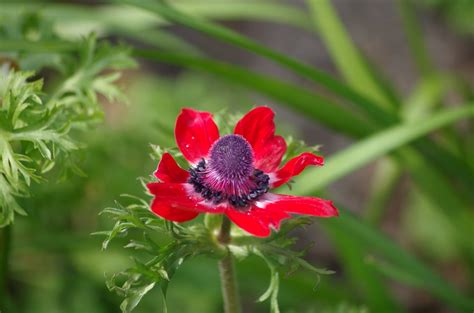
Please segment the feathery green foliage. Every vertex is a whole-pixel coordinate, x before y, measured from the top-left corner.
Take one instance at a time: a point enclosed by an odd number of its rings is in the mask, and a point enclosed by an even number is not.
[[[10,56],[21,67],[30,67],[40,70],[45,64],[54,66],[55,70],[60,72],[60,81],[48,86],[48,93],[44,89],[45,80],[33,71],[16,70],[7,63],[2,64],[0,75],[0,226],[6,226],[13,221],[15,212],[23,215],[27,213],[19,204],[17,198],[30,196],[30,187],[32,182],[39,182],[47,178],[47,173],[56,167],[62,177],[69,170],[82,174],[74,159],[74,152],[80,148],[73,135],[74,131],[83,131],[103,118],[103,110],[99,103],[99,95],[110,101],[124,100],[124,96],[116,84],[120,76],[119,70],[133,66],[134,62],[129,56],[129,50],[125,47],[114,47],[106,43],[99,43],[93,34],[77,43],[77,50],[65,53],[52,52],[45,55],[41,53],[15,53]],[[50,29],[34,15],[28,15],[17,20],[17,24],[8,25],[0,37],[11,38],[19,37],[27,41],[38,40],[31,35],[36,29],[41,38],[56,38]],[[42,62],[33,62],[39,58]]]

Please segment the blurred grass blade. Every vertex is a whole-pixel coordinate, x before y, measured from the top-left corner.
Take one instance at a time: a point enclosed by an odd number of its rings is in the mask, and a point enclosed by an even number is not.
[[[447,125],[460,119],[474,115],[474,107],[470,105],[455,109],[445,110],[421,122],[409,123],[396,126],[366,139],[340,152],[328,160],[325,167],[315,170],[308,171],[299,177],[293,187],[295,192],[299,194],[310,194],[324,187],[352,171],[399,147],[436,129]],[[473,234],[472,215],[467,213],[465,204],[459,200],[451,190],[450,186],[411,148],[404,148],[397,153],[398,157],[411,173],[416,183],[445,210],[445,214],[453,224],[459,226],[458,239],[472,259],[472,246],[468,246]],[[342,231],[352,234],[351,238],[356,238],[352,228],[357,227],[358,236],[371,236],[378,251],[383,248],[380,253],[390,258],[390,262],[400,267],[399,271],[407,271],[419,280],[420,286],[438,296],[451,305],[460,308],[466,308],[469,301],[462,296],[409,255],[402,255],[400,251],[388,249],[375,238],[380,235],[363,223],[354,219],[350,220],[350,224],[346,225],[344,218],[334,222],[324,222],[332,225],[328,227],[340,227]],[[398,255],[402,256],[401,260],[396,259]],[[365,237],[360,240],[368,241]],[[336,241],[342,240],[335,237]],[[349,266],[357,266],[353,264]]]
[[[471,191],[474,185],[474,168],[469,165],[467,159],[462,157],[462,153],[458,152],[463,148],[456,146],[456,136],[452,134],[453,127],[443,132],[437,138],[439,143],[436,143],[432,140],[426,139],[415,142],[414,146],[418,151],[422,152],[423,157],[439,172],[444,174],[444,176],[454,181],[458,188],[456,192],[464,198],[474,201],[474,195]],[[415,89],[406,101],[401,109],[401,113],[403,120],[413,122],[427,118],[437,109],[440,107],[443,101],[443,96],[447,93],[449,88],[455,85],[452,77],[430,75],[430,77],[422,80]],[[443,144],[442,139],[452,144],[449,146]],[[451,129],[451,133],[447,132]]]
[[[177,10],[168,5],[161,3],[147,1],[129,0],[116,0],[117,2],[131,5],[145,9],[155,13],[170,21],[183,25],[202,32],[210,36],[222,41],[250,51],[256,54],[272,60],[293,72],[325,87],[336,95],[344,98],[354,104],[368,114],[372,119],[381,121],[381,125],[394,121],[393,117],[389,117],[375,104],[360,93],[329,75],[299,61],[277,52],[262,45],[244,36],[229,29],[212,22],[188,15]]]
[[[440,104],[442,97],[448,89],[447,86],[451,85],[451,81],[446,79],[442,79],[436,76],[431,76],[430,78],[424,79],[416,85],[413,91],[406,101],[401,109],[401,115],[405,121],[414,121],[423,119],[430,115],[435,107]]]
[[[320,34],[325,42],[339,69],[351,86],[360,92],[367,91],[372,98],[386,101],[384,102],[378,101],[377,104],[383,104],[389,115],[384,119],[393,122],[401,119],[396,115],[389,113],[391,108],[399,105],[392,101],[390,106],[390,99],[394,100],[387,91],[387,89],[375,75],[375,71],[370,67],[354,45],[344,28],[329,0],[307,0],[311,9]],[[474,199],[474,195],[469,191],[472,187],[474,183],[474,171],[468,166],[466,162],[438,144],[428,139],[414,143],[416,149],[422,153],[427,162],[430,162],[434,168],[438,169],[443,173],[445,177],[451,177],[455,173],[455,179],[461,183],[462,189],[462,197],[467,198]],[[378,120],[377,125],[384,125],[383,120]]]
[[[167,21],[153,14],[127,6],[111,5],[97,5],[92,11],[88,5],[50,3],[46,5],[42,3],[28,2],[16,3],[12,1],[8,3],[0,3],[0,11],[9,14],[16,14],[21,11],[39,11],[44,17],[53,21],[62,36],[83,36],[92,31],[100,33],[106,32],[114,33],[116,28],[125,28],[129,31],[140,31],[168,24]],[[270,0],[187,0],[173,0],[173,5],[179,10],[188,14],[219,20],[254,20],[285,24],[312,32],[313,29],[306,12],[296,6]],[[123,23],[124,19],[128,23]]]
[[[320,222],[330,233],[345,234],[344,238],[360,247],[365,254],[369,257],[373,255],[383,257],[386,261],[391,263],[392,269],[396,268],[398,273],[404,273],[403,277],[411,276],[411,284],[420,288],[427,290],[452,307],[457,308],[458,310],[467,312],[474,307],[474,301],[462,295],[448,283],[411,255],[405,251],[383,234],[346,211],[343,211],[339,218],[323,220]],[[362,267],[367,266],[367,260],[362,259],[351,260]],[[407,283],[406,279],[402,279],[403,282]],[[391,278],[398,278],[393,276]]]
[[[329,158],[323,168],[308,170],[301,175],[293,185],[294,190],[299,194],[308,194],[321,189],[351,172],[396,149],[439,128],[446,126],[462,118],[474,116],[474,107],[471,103],[456,109],[446,109],[420,122],[402,124],[385,130],[351,146]],[[407,168],[420,189],[436,202],[444,213],[445,218],[459,228],[458,237],[458,242],[469,257],[470,262],[474,262],[474,249],[469,240],[474,237],[474,219],[468,203],[456,193],[450,184],[415,150],[409,147],[405,147],[396,151],[395,155],[401,165]]]
[[[301,194],[309,193],[315,190],[319,190],[355,170],[398,148],[439,128],[443,127],[460,119],[474,115],[474,106],[470,105],[454,109],[448,109],[441,111],[430,117],[415,123],[405,123],[380,132],[351,146],[329,158],[324,167],[305,171],[293,186],[295,191]]]
[[[176,53],[167,53],[155,51],[136,50],[134,54],[137,56],[183,66],[219,75],[220,77],[249,88],[260,92],[278,101],[291,104],[292,108],[296,109],[305,114],[309,115],[323,124],[348,135],[358,137],[362,136],[373,130],[369,128],[368,123],[356,115],[332,102],[331,100],[324,98],[315,93],[303,88],[275,79],[271,78],[255,72],[233,65],[208,59],[195,57]]]
[[[362,62],[364,63],[369,74],[376,81],[379,88],[381,94],[385,95],[388,102],[393,104],[393,106],[398,108],[401,103],[402,103],[402,99],[399,94],[397,87],[383,71],[383,69],[378,67],[372,62],[370,60],[366,55],[361,53]],[[395,113],[390,111],[390,107],[386,114]],[[397,113],[393,115],[397,118]]]
[[[359,92],[367,96],[385,109],[390,111],[398,104],[393,102],[381,91],[384,89],[373,75],[365,60],[352,42],[344,28],[329,0],[307,0],[308,5],[319,34],[323,40],[339,70],[349,84]]]
[[[145,30],[138,32],[129,31],[128,29],[118,29],[118,27],[115,31],[118,35],[122,35],[129,38],[141,41],[143,43],[155,47],[159,48],[164,51],[184,53],[191,55],[203,55],[203,53],[196,47],[186,41],[175,35],[169,32],[159,29]]]
[[[371,311],[376,312],[395,312],[399,313],[403,311],[391,296],[385,283],[380,274],[373,270],[372,266],[368,266],[363,261],[366,257],[365,246],[359,241],[353,239],[353,233],[347,231],[342,227],[328,227],[328,225],[323,224],[325,231],[329,233],[331,240],[337,248],[338,255],[347,273],[350,277],[355,289],[365,298],[362,301],[368,305]]]
[[[402,24],[406,34],[411,52],[415,61],[418,71],[423,78],[428,78],[434,71],[434,66],[426,47],[421,27],[417,19],[414,4],[411,0],[398,0],[399,9],[402,20]]]
[[[402,170],[401,166],[393,160],[388,158],[384,158],[378,162],[371,183],[370,197],[369,197],[364,214],[367,221],[372,224],[377,225],[383,216],[383,214],[388,207],[390,201],[395,189],[400,181]]]
[[[172,3],[178,9],[190,14],[221,20],[231,20],[252,19],[260,21],[265,21],[281,23],[301,28],[308,31],[312,31],[311,24],[309,23],[307,13],[303,10],[296,6],[273,0],[202,0],[197,1],[193,0],[173,0]]]
[[[403,158],[403,163],[410,173],[412,178],[416,183],[419,189],[436,204],[443,213],[445,218],[457,228],[456,236],[460,245],[463,249],[470,264],[474,264],[474,247],[472,244],[472,238],[474,238],[474,215],[471,209],[472,203],[466,201],[453,191],[449,183],[427,164],[425,159],[423,158],[412,149],[404,149],[399,152],[399,156]]]

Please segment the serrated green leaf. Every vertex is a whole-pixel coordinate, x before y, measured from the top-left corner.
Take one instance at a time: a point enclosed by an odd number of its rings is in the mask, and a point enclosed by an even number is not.
[[[98,102],[97,92],[112,100],[122,96],[115,84],[120,75],[117,70],[134,65],[133,60],[129,57],[127,48],[122,46],[116,49],[106,44],[97,44],[97,39],[93,36],[88,36],[81,44],[67,43],[69,49],[57,53],[62,54],[62,84],[48,97],[42,92],[43,80],[36,78],[34,73],[30,71],[1,70],[0,85],[0,177],[5,177],[0,198],[0,212],[3,226],[13,221],[13,212],[25,213],[13,198],[27,195],[32,181],[44,181],[44,175],[56,165],[61,164],[60,176],[70,171],[85,176],[84,172],[74,163],[73,152],[82,147],[70,137],[72,127],[79,129],[78,124],[91,124],[93,120],[102,114]],[[23,30],[14,29],[21,26],[22,20],[20,14],[19,24],[8,25],[11,32],[0,33],[1,49],[9,49],[8,36]],[[53,34],[38,33],[38,40],[46,40],[57,39]],[[30,39],[22,38],[18,42],[29,47]],[[80,49],[80,61],[77,60],[77,49]],[[107,74],[101,73],[107,70],[115,70]],[[59,48],[53,43],[52,50]],[[51,28],[45,28],[40,31],[47,31]],[[37,42],[30,46],[38,47]],[[44,97],[49,99],[43,103]],[[37,20],[42,23],[41,17]]]
[[[155,284],[154,282],[147,285],[143,286],[139,288],[135,288],[127,294],[127,296],[125,300],[121,303],[120,307],[123,313],[128,313],[132,312],[134,308],[138,305],[141,300],[148,292],[154,288]]]

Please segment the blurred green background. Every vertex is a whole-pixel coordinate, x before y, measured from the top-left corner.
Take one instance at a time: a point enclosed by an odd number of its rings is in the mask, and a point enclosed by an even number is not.
[[[106,289],[104,278],[129,266],[132,252],[123,248],[127,240],[115,240],[106,251],[101,251],[101,238],[89,234],[112,227],[110,217],[97,214],[124,193],[145,197],[138,177],[148,176],[157,165],[150,157],[150,144],[172,148],[174,121],[182,106],[212,111],[244,112],[255,105],[270,105],[277,113],[278,133],[304,139],[310,145],[322,144],[321,152],[328,160],[326,168],[311,171],[297,179],[292,192],[296,194],[323,193],[344,209],[340,219],[317,222],[298,233],[302,245],[314,242],[306,258],[311,263],[335,270],[337,274],[321,277],[321,281],[301,270],[282,279],[279,299],[282,312],[473,312],[474,271],[473,218],[474,199],[473,64],[474,5],[472,1],[380,1],[362,0],[306,1],[178,0],[175,11],[142,1],[117,1],[130,4],[98,4],[93,1],[50,3],[0,3],[0,52],[8,56],[29,52],[22,42],[43,42],[32,37],[13,38],[5,30],[26,15],[48,21],[60,40],[74,41],[94,30],[100,39],[132,45],[139,67],[125,71],[119,81],[128,99],[128,104],[102,100],[105,122],[75,136],[87,146],[77,154],[86,177],[76,176],[32,185],[31,198],[19,200],[29,216],[17,216],[13,228],[5,312],[91,312],[119,312],[120,298]],[[167,299],[169,312],[221,312],[222,303],[216,261],[199,257],[183,265],[170,283]],[[237,264],[237,272],[246,312],[268,312],[268,304],[255,302],[268,285],[269,271],[260,260],[251,258]],[[34,69],[50,83],[56,79],[48,57],[20,62],[21,69]],[[162,298],[157,289],[145,296],[134,312],[160,312]],[[246,37],[234,36],[234,31]]]

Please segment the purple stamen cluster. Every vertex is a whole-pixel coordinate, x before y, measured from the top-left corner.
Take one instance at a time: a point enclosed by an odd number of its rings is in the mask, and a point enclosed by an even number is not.
[[[209,159],[209,169],[218,176],[221,180],[226,181],[224,180],[239,182],[244,180],[252,174],[253,166],[253,151],[246,139],[239,135],[227,135],[222,137],[214,143],[210,150]]]
[[[204,183],[203,179],[203,175],[206,170],[206,163],[203,158],[194,168],[189,169],[190,176],[188,182],[193,185],[194,191],[201,194],[201,196],[207,200],[212,200],[214,204],[218,204],[225,200],[224,196],[222,191],[215,191],[210,188]]]
[[[237,208],[245,208],[251,203],[259,199],[259,197],[268,192],[269,188],[269,176],[260,170],[256,169],[253,174],[249,179],[255,185],[247,194],[227,194],[218,190],[214,190],[205,183],[204,178],[206,171],[206,164],[205,160],[201,160],[195,167],[189,169],[190,177],[188,182],[194,186],[194,191],[200,194],[205,199],[212,202],[217,205],[225,201]]]
[[[251,147],[245,139],[238,135],[228,135],[220,138],[211,148],[209,161],[202,160],[194,167],[189,170],[190,177],[188,182],[193,185],[194,191],[200,194],[203,198],[216,204],[226,201],[235,208],[245,208],[251,203],[255,201],[269,190],[269,176],[262,171],[253,168],[253,155]]]

